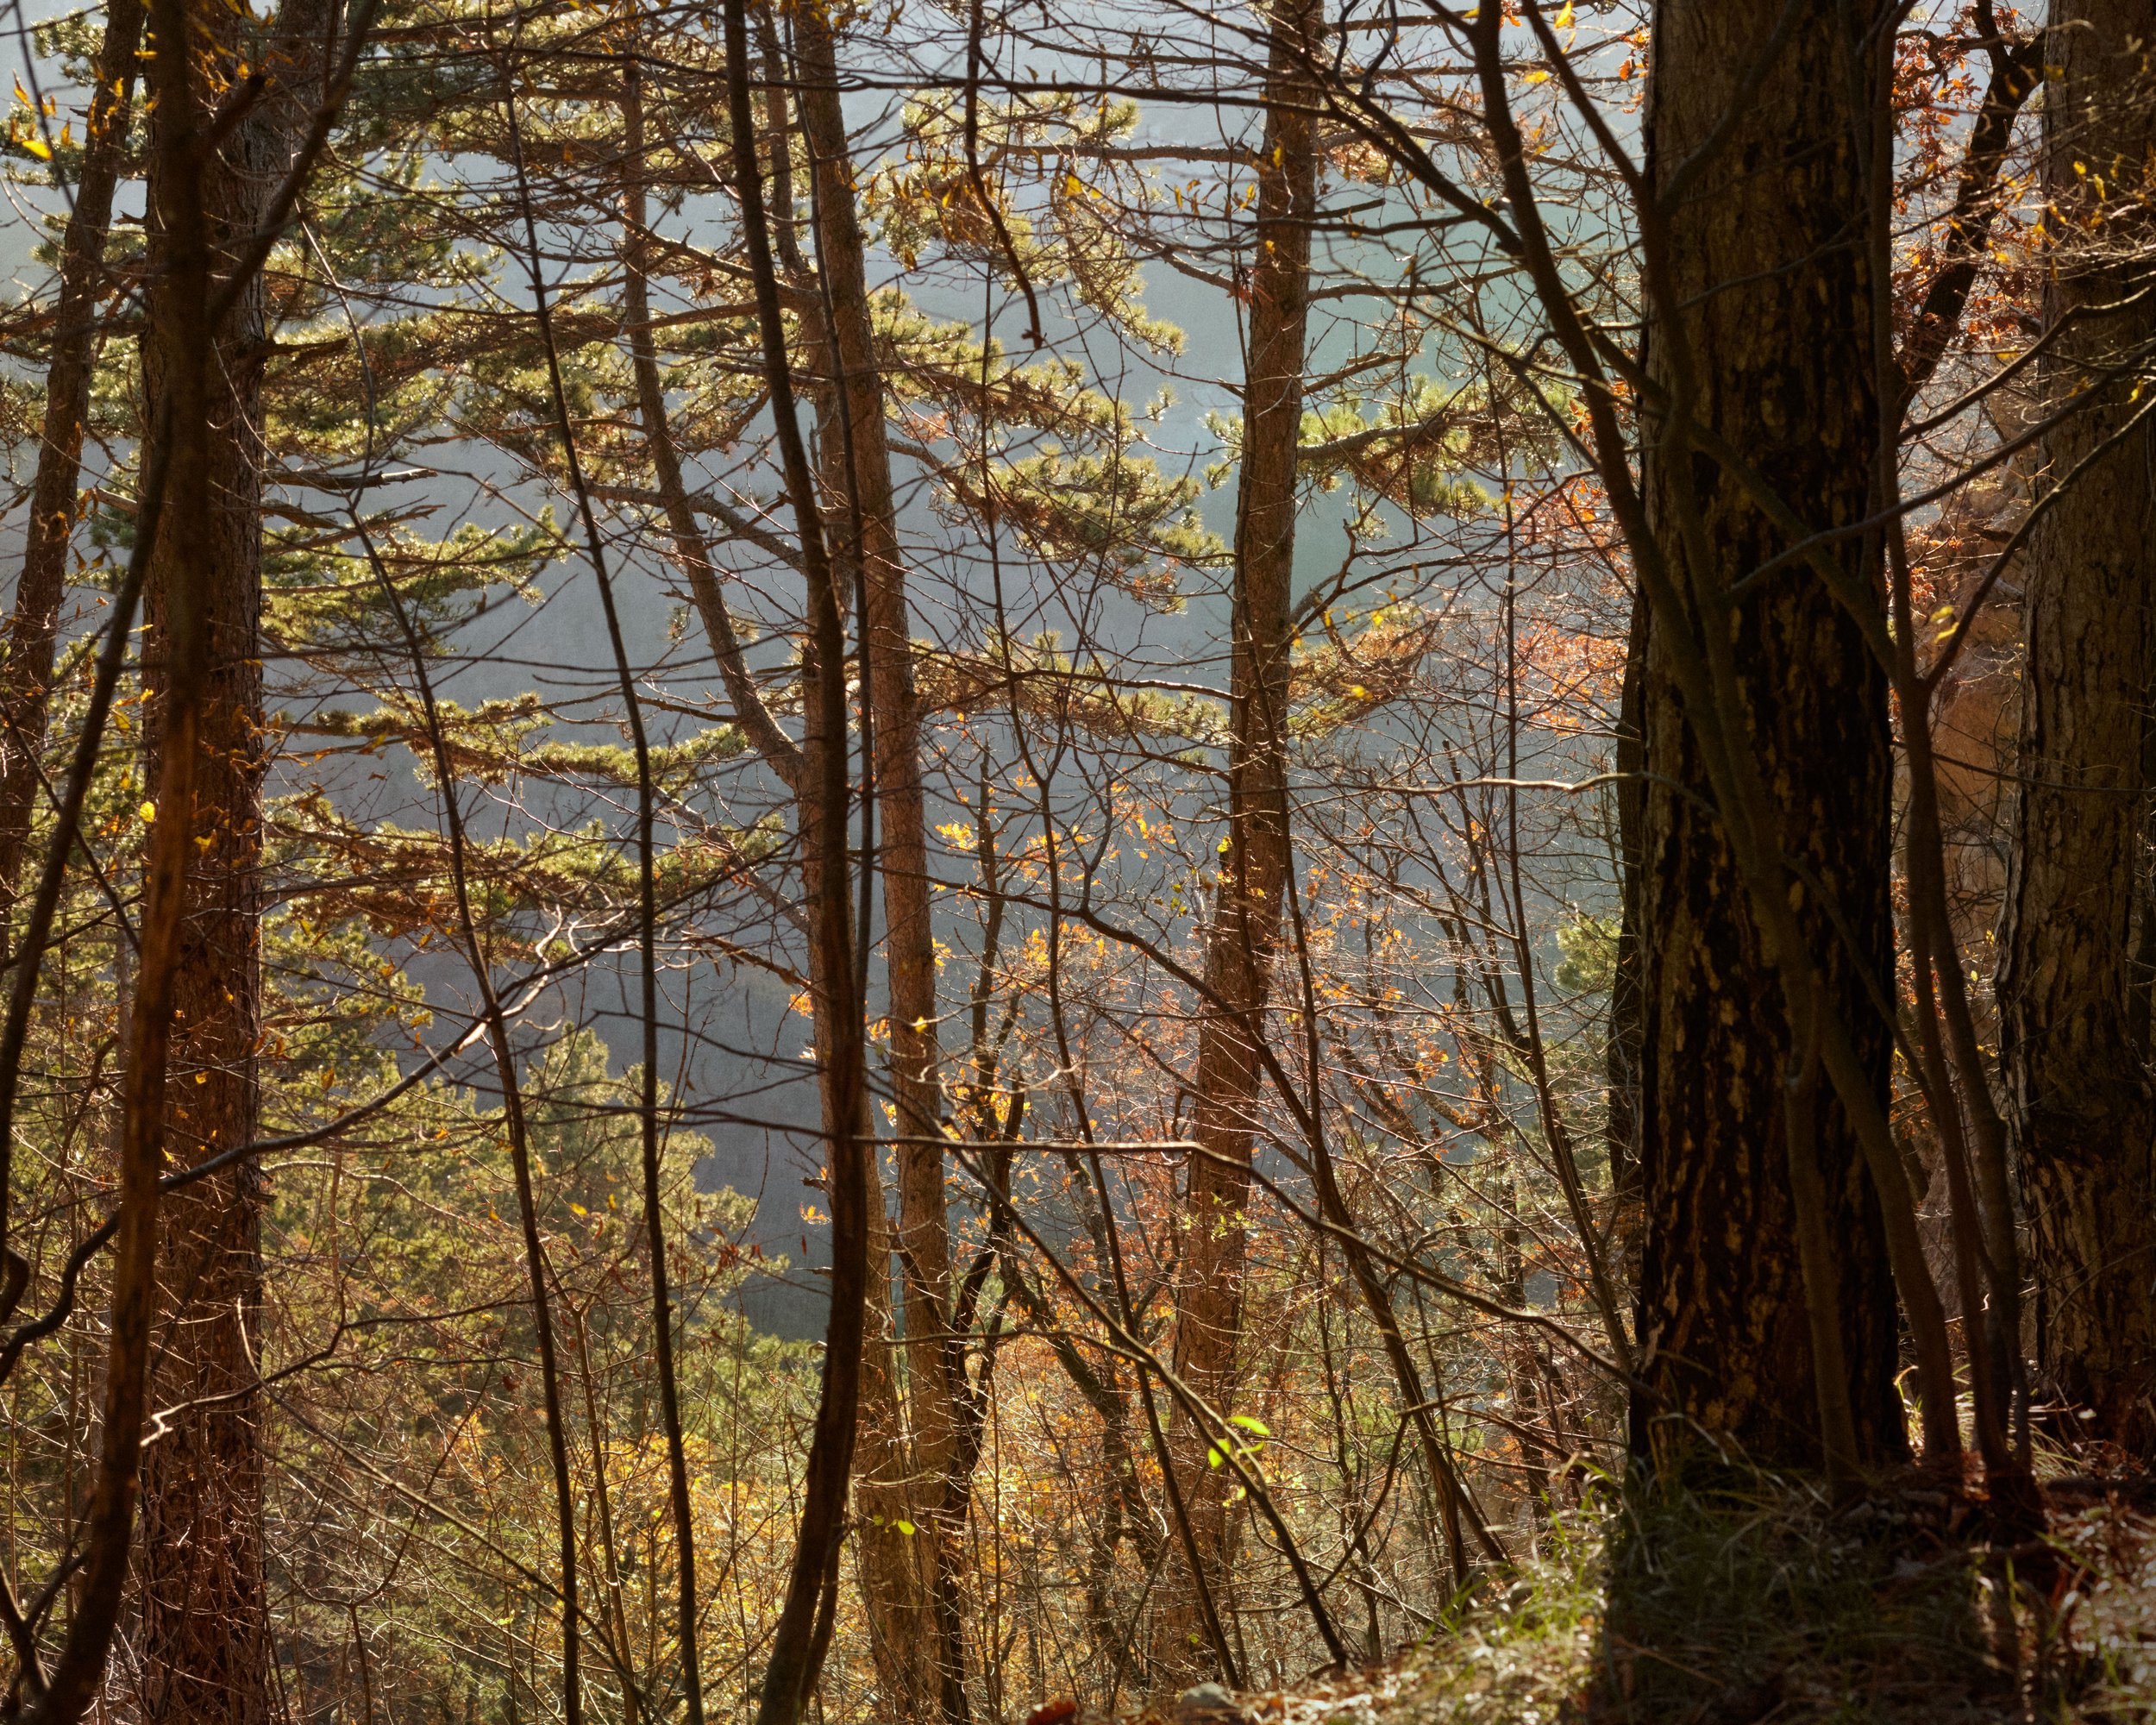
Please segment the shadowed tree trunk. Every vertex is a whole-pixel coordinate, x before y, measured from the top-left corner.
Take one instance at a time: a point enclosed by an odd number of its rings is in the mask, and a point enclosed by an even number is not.
[[[2156,1084],[2151,1081],[2150,1000],[2156,974],[2156,914],[2149,866],[2156,747],[2149,709],[2156,662],[2156,442],[2146,381],[2156,367],[2156,231],[2145,206],[2156,122],[2156,4],[2150,0],[2054,0],[2046,53],[2044,179],[2053,260],[2044,310],[2055,336],[2040,380],[2042,411],[2055,414],[2078,393],[2084,403],[2042,440],[2040,489],[2059,491],[2031,537],[2023,618],[2027,656],[2019,745],[2021,787],[1997,978],[2009,1124],[2027,1208],[2038,1308],[2037,1360],[2052,1391],[2086,1410],[2083,1430],[2147,1458],[2156,1455]]]
[[[144,1719],[253,1725],[271,1716],[270,1650],[263,1565],[261,1408],[257,1386],[261,1293],[260,1174],[244,1162],[171,1195],[165,1202],[160,1244],[163,1303],[151,1402],[166,1427],[144,1455],[139,1612]],[[204,701],[195,738],[195,852],[188,875],[175,992],[167,1156],[186,1164],[252,1141],[258,1127],[259,915],[264,728],[261,657],[263,289],[257,276],[214,336],[205,467],[208,580]],[[259,224],[316,108],[323,74],[327,0],[289,0],[261,69],[269,81],[250,113],[204,161],[203,191],[214,279],[221,281]],[[214,7],[197,14],[196,53],[225,72],[261,51],[243,39],[246,14]],[[172,551],[160,550],[146,591],[153,726],[171,668],[160,652]],[[218,96],[204,78],[201,124]],[[148,371],[154,391],[164,367],[153,350]]]
[[[1235,542],[1226,843],[1213,901],[1194,1094],[1193,1142],[1183,1215],[1174,1358],[1177,1376],[1219,1413],[1232,1406],[1241,1360],[1249,1172],[1264,1024],[1289,858],[1286,750],[1298,456],[1302,406],[1311,229],[1316,207],[1317,157],[1306,63],[1318,50],[1323,12],[1308,0],[1275,0],[1258,173],[1257,222],[1249,274],[1247,354]],[[1233,1471],[1206,1465],[1213,1437],[1178,1402],[1169,1437],[1200,1576],[1194,1577],[1181,1542],[1171,1540],[1151,1643],[1156,1689],[1171,1688],[1215,1667],[1199,1596],[1200,1577],[1218,1603],[1230,1580],[1228,1497]]]
[[[1896,1314],[1881,1218],[1848,1114],[1799,1044],[1712,794],[1695,716],[1684,712],[1671,660],[1671,630],[1721,616],[1719,596],[1789,546],[1735,471],[1699,445],[1715,437],[1764,475],[1808,530],[1865,517],[1879,420],[1869,367],[1871,310],[1863,242],[1864,22],[1825,0],[1797,4],[1781,42],[1771,40],[1781,9],[1742,0],[1669,0],[1658,9],[1649,114],[1650,363],[1658,401],[1644,416],[1643,486],[1651,527],[1691,618],[1643,617],[1633,635],[1645,792],[1626,800],[1632,977],[1619,1005],[1637,1014],[1615,1070],[1633,1075],[1643,1237],[1639,1269],[1639,1371],[1651,1393],[1634,1396],[1633,1446],[1646,1457],[1683,1448],[1702,1427],[1768,1464],[1817,1465],[1823,1454],[1789,1135],[1790,1117],[1810,1120],[1833,1299],[1821,1305],[1844,1356],[1857,1459],[1883,1460],[1906,1452],[1896,1372]],[[1726,634],[1745,727],[1761,761],[1769,831],[1796,871],[1790,899],[1826,993],[1883,1107],[1892,1042],[1882,1007],[1893,989],[1890,870],[1891,760],[1886,681],[1848,612],[1802,561],[1756,581],[1735,604]],[[1872,601],[1880,591],[1875,545],[1853,539],[1834,548],[1844,580]]]
[[[125,143],[144,16],[141,0],[116,0],[107,9],[83,164],[62,247],[60,276],[47,374],[45,412],[22,565],[0,683],[0,898],[13,899],[38,789],[38,762],[47,729],[57,630],[77,509],[81,449],[96,348],[96,309],[102,291],[112,203]]]

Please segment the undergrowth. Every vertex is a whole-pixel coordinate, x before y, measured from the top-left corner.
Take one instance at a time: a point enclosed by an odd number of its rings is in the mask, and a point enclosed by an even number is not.
[[[1708,1490],[1607,1490],[1544,1524],[1536,1552],[1395,1666],[1248,1702],[1246,1717],[1273,1725],[1800,1725],[1800,1722],[1877,1722],[1877,1725],[2124,1725],[2156,1720],[2156,1525],[2099,1488],[2083,1506],[2054,1498],[2046,1539],[2005,1549],[1986,1543],[1981,1502],[1912,1484],[1839,1509],[1804,1484],[1758,1477]]]

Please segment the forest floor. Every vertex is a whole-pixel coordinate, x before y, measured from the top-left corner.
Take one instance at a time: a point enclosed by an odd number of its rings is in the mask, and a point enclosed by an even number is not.
[[[2156,1721],[2156,1487],[2080,1477],[2054,1478],[2046,1487],[2048,1527],[2040,1540],[1992,1540],[1982,1497],[1916,1479],[1836,1510],[1808,1489],[1755,1484],[1715,1496],[1626,1499],[1562,1516],[1543,1531],[1542,1552],[1493,1595],[1392,1664],[1265,1695],[1201,1696],[1139,1716],[1143,1725],[1800,1725],[1800,1722],[1879,1722],[1881,1725],[2115,1725]]]

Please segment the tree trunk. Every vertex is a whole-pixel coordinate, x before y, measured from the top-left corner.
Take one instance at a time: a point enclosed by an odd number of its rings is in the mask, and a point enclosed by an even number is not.
[[[835,374],[819,395],[827,516],[840,561],[862,583],[874,753],[896,1147],[898,1220],[890,1239],[900,1265],[906,1388],[901,1426],[895,1371],[872,1371],[864,1377],[864,1421],[911,1440],[881,1443],[886,1477],[862,1480],[863,1499],[889,1523],[902,1517],[918,1528],[916,1534],[872,1534],[862,1551],[872,1615],[881,1618],[875,1644],[893,1718],[964,1720],[967,1713],[958,1569],[970,1485],[958,1465],[962,1364],[950,1324],[951,1288],[943,1161],[937,980],[911,622],[897,525],[881,370],[874,343],[863,242],[830,20],[813,8],[794,15],[803,130],[812,158],[819,292],[829,317],[824,361]],[[887,1475],[910,1446],[911,1463],[901,1480]]]
[[[763,168],[756,155],[755,115],[749,98],[749,10],[743,0],[725,0],[726,101],[733,133],[734,172],[774,429],[799,539],[808,620],[801,655],[802,731],[799,796],[802,871],[812,912],[809,949],[824,1138],[830,1156],[831,1307],[824,1337],[824,1370],[792,1566],[756,1710],[757,1725],[795,1725],[812,1693],[830,1639],[861,1394],[864,1320],[874,1304],[869,1293],[876,1158],[859,1132],[868,1109],[862,1004],[855,972],[853,908],[847,888],[845,629],[842,599],[816,506],[816,482],[794,408],[793,371],[763,198]]]
[[[96,310],[103,285],[105,250],[113,198],[125,144],[144,15],[141,0],[115,0],[108,6],[82,170],[62,247],[60,283],[46,384],[46,405],[22,566],[0,688],[0,900],[14,896],[38,790],[39,761],[47,729],[57,632],[77,508],[81,448],[96,348]]]
[[[818,254],[831,278],[828,317],[803,320],[822,436],[815,516],[835,570],[856,581],[868,564],[868,662],[894,1039],[894,1084],[907,1137],[929,1138],[939,1116],[934,972],[912,661],[881,400],[865,297],[865,262],[825,23],[796,20],[808,77],[828,99],[804,98],[804,116],[818,164]],[[898,1238],[886,1219],[875,1158],[864,1159],[868,1258],[856,1440],[856,1547],[881,1700],[895,1719],[962,1718],[965,1707],[956,1592],[950,1571],[967,1502],[964,1482],[952,1477],[947,1370],[948,1243],[938,1151],[902,1145],[900,1229],[908,1238],[909,1377],[931,1440],[910,1443],[899,1376],[889,1350],[888,1267]],[[673,447],[650,323],[642,192],[629,199],[624,285],[641,414],[669,533],[743,731],[793,794],[812,904],[818,900],[818,774],[805,740],[797,747],[778,725],[750,675]],[[767,28],[764,45],[773,242],[797,295],[822,288],[796,240],[789,150],[792,133],[775,33]],[[858,1032],[828,1016],[837,980],[825,975],[814,989],[818,1048],[829,1051]],[[862,474],[858,548],[849,475]]]
[[[2085,404],[2043,439],[2040,485],[2059,492],[2031,537],[2023,617],[2027,657],[2018,750],[2021,786],[1997,979],[2009,1125],[2028,1211],[2038,1308],[2037,1360],[2052,1391],[2084,1409],[2084,1433],[2156,1457],[2156,1085],[2150,1081],[2150,999],[2156,972],[2156,917],[2148,861],[2156,740],[2148,710],[2156,669],[2156,433],[2147,417],[2147,345],[2156,338],[2156,237],[2146,211],[2149,151],[2156,143],[2156,4],[2151,0],[2055,0],[2046,50],[2045,179],[2053,254],[2045,320],[2056,333],[2040,380],[2042,411],[2054,414],[2080,392]],[[2096,310],[2138,293],[2141,302],[2117,313]]]
[[[1637,1288],[1641,1246],[1641,1094],[1639,1064],[1643,1046],[1645,1005],[1642,992],[1645,963],[1640,845],[1645,829],[1645,712],[1648,611],[1644,594],[1634,602],[1612,760],[1620,779],[1615,787],[1620,897],[1618,937],[1612,982],[1608,1038],[1605,1055],[1608,1150],[1615,1213],[1609,1274],[1617,1285]]]
[[[1231,1408],[1238,1376],[1255,1102],[1262,1082],[1259,1054],[1290,857],[1286,757],[1292,598],[1311,235],[1317,204],[1317,155],[1307,60],[1318,52],[1323,11],[1309,0],[1275,0],[1258,176],[1257,220],[1250,273],[1244,424],[1234,552],[1227,840],[1213,907],[1197,1063],[1192,1082],[1194,1100],[1174,1353],[1176,1374],[1217,1413]],[[1230,1578],[1228,1496],[1234,1472],[1206,1465],[1214,1434],[1178,1402],[1171,1421],[1170,1444],[1200,1573],[1194,1577],[1180,1541],[1172,1541],[1151,1642],[1155,1688],[1170,1689],[1214,1669],[1198,1590],[1203,1584],[1219,1602]]]
[[[152,1397],[167,1426],[144,1457],[140,1605],[144,1719],[254,1725],[270,1717],[270,1647],[263,1568],[261,1408],[257,1386],[261,1309],[260,1176],[243,1163],[170,1195],[163,1206],[160,1336]],[[167,1156],[183,1166],[252,1141],[258,1126],[259,914],[264,718],[260,651],[263,296],[259,277],[243,291],[216,337],[206,449],[208,637],[194,787],[197,844],[188,876],[175,991]],[[272,83],[254,111],[204,163],[203,190],[214,278],[221,279],[258,224],[315,108],[322,74],[326,0],[291,0],[263,67]],[[153,724],[170,670],[160,652],[172,551],[160,549],[147,590]],[[249,53],[240,14],[214,7],[198,14],[197,48],[229,69]],[[218,98],[204,91],[201,125]],[[162,368],[153,351],[152,388]]]
[[[163,121],[154,135],[153,216],[160,238],[149,350],[161,365],[161,402],[147,417],[142,450],[141,536],[129,555],[130,586],[154,556],[166,556],[160,640],[169,643],[171,663],[156,706],[162,727],[173,743],[156,763],[157,800],[169,814],[150,833],[143,874],[138,954],[121,1088],[120,1177],[97,1477],[77,1540],[82,1565],[70,1590],[68,1630],[43,1700],[29,1715],[37,1725],[75,1725],[99,1695],[125,1596],[141,1475],[141,1444],[157,1317],[160,1182],[166,1158],[175,973],[182,961],[199,723],[205,687],[207,588],[212,584],[205,461],[210,415],[207,389],[215,351],[210,323],[210,254],[201,198],[201,140],[187,122],[196,112],[192,56],[173,53],[153,60],[147,77]],[[154,0],[155,32],[167,41],[185,36],[191,24],[185,0]]]
[[[1871,292],[1859,223],[1866,198],[1858,145],[1869,123],[1861,31],[1826,0],[1802,5],[1782,44],[1771,45],[1778,10],[1736,0],[1670,0],[1658,9],[1648,128],[1653,403],[1644,415],[1643,485],[1651,532],[1689,616],[1644,615],[1634,632],[1645,781],[1622,848],[1636,866],[1637,1044],[1617,1066],[1635,1072],[1642,1220],[1633,1447],[1650,1459],[1682,1449],[1702,1428],[1769,1465],[1816,1466],[1824,1459],[1784,1077],[1816,1094],[1795,1111],[1813,1145],[1833,1270],[1814,1308],[1831,1315],[1845,1360],[1858,1460],[1885,1460],[1907,1452],[1896,1374],[1896,1313],[1881,1215],[1848,1113],[1795,1041],[1784,994],[1710,787],[1698,716],[1684,712],[1671,656],[1680,629],[1733,662],[1741,710],[1721,719],[1750,733],[1771,810],[1762,838],[1796,865],[1792,904],[1824,990],[1883,1107],[1892,1039],[1878,1004],[1893,992],[1890,875],[1892,766],[1886,679],[1852,618],[1814,568],[1800,561],[1760,580],[1727,612],[1721,595],[1789,544],[1734,473],[1695,440],[1716,437],[1764,474],[1808,530],[1865,517],[1879,424],[1869,363]],[[1851,540],[1833,549],[1846,584],[1876,603],[1880,589],[1876,547]]]

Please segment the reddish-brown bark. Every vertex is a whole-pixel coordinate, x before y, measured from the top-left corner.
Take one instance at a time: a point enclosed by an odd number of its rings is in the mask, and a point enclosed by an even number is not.
[[[243,1161],[173,1194],[165,1203],[160,1252],[164,1297],[153,1402],[166,1427],[145,1456],[139,1605],[145,1718],[254,1725],[271,1713],[269,1637],[262,1539],[260,1177]],[[208,580],[204,700],[194,737],[196,831],[175,988],[168,1156],[191,1164],[253,1141],[259,1122],[260,886],[265,720],[261,664],[264,292],[258,275],[243,285],[215,337],[204,462]],[[213,278],[221,287],[260,226],[312,119],[322,93],[326,0],[287,0],[267,51],[264,95],[204,164],[202,187]],[[166,627],[174,549],[154,561],[146,596],[154,749],[179,746],[158,721],[171,668]],[[243,38],[244,16],[214,8],[201,14],[195,52],[228,69],[263,52]],[[204,86],[194,124],[208,124],[216,96]]]
[[[1317,157],[1308,69],[1322,16],[1307,0],[1282,0],[1272,8],[1265,126],[1258,154],[1258,211],[1248,278],[1248,331],[1233,572],[1227,829],[1212,913],[1197,1060],[1192,1080],[1194,1105],[1183,1215],[1174,1359],[1176,1374],[1216,1412],[1232,1408],[1244,1352],[1243,1302],[1255,1106],[1263,1075],[1260,1056],[1290,858],[1286,753],[1294,564],[1312,226],[1317,198]],[[1197,1587],[1228,1588],[1231,1470],[1206,1465],[1215,1434],[1178,1402],[1169,1434],[1200,1576],[1172,1543],[1152,1640],[1155,1686],[1170,1689],[1214,1665]]]

